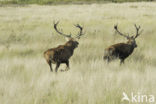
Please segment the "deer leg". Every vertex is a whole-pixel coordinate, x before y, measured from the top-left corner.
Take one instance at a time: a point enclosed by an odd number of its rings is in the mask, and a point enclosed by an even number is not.
[[[56,63],[55,73],[56,72],[57,72],[60,65],[60,63]]]
[[[65,63],[67,67],[66,68],[65,70],[67,70],[65,71],[69,70],[69,61],[68,59]]]
[[[121,59],[120,61],[120,65],[124,64],[124,59]]]
[[[53,72],[51,61],[47,61],[47,62],[50,67],[51,72]]]
[[[111,60],[109,56],[107,59],[107,63],[109,63]]]
[[[109,56],[105,56],[103,59],[108,63],[110,62],[110,60]]]

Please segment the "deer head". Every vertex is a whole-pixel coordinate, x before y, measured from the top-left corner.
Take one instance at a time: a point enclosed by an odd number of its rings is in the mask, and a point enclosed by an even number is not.
[[[128,44],[132,46],[134,48],[138,47],[137,46],[135,39],[142,33],[143,30],[141,30],[141,32],[139,32],[140,28],[140,26],[137,26],[136,24],[134,25],[136,29],[136,35],[132,36],[126,35],[122,33],[118,30],[118,26],[116,25],[115,24],[114,28],[118,34],[124,37],[128,40],[127,43]]]
[[[80,39],[81,36],[85,34],[82,33],[83,30],[83,26],[82,28],[79,24],[74,25],[75,27],[80,29],[80,33],[79,31],[78,34],[74,37],[71,36],[71,34],[65,34],[58,30],[57,25],[58,27],[59,21],[55,22],[54,23],[54,28],[57,33],[65,37],[66,38],[68,42],[66,44],[67,46],[71,46],[72,44],[73,48],[76,48],[78,45],[79,44],[77,40]]]

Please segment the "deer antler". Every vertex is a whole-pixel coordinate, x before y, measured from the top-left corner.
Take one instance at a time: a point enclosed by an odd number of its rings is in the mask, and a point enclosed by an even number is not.
[[[61,35],[67,37],[67,38],[71,38],[71,34],[69,35],[65,34],[61,32],[57,29],[57,24],[58,26],[59,21],[55,22],[56,21],[53,22],[55,31]]]
[[[136,36],[133,38],[136,38],[141,34],[143,30],[141,30],[140,34],[139,31],[141,27],[139,25],[138,28],[136,24],[134,24],[134,25],[136,29]]]
[[[78,23],[77,25],[73,25],[81,30],[80,31],[77,35],[76,38],[80,39],[81,36],[85,34],[82,33],[83,27],[81,27]]]
[[[131,38],[129,36],[125,35],[119,31],[117,25],[114,25],[114,28],[118,34],[122,36],[127,38],[127,39]]]

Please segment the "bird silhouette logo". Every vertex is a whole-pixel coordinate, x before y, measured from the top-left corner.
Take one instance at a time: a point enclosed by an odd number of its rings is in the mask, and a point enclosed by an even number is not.
[[[123,93],[123,97],[121,101],[125,101],[125,100],[130,102],[130,99],[129,99],[127,94],[124,92]]]

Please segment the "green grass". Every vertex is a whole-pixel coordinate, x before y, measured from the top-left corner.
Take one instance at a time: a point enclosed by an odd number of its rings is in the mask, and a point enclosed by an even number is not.
[[[0,7],[0,74],[0,104],[121,104],[122,92],[126,92],[129,96],[131,92],[145,94],[152,94],[156,96],[156,75],[156,55],[155,53],[156,49],[155,45],[156,35],[155,25],[156,11],[156,3],[149,3],[143,2],[141,3],[126,3],[118,4],[110,3],[106,4],[74,5],[41,6],[37,5],[17,6],[10,6]],[[53,20],[60,20],[59,27],[66,33],[71,33],[74,35],[79,31],[72,25],[78,23],[84,26],[85,35],[79,40],[79,46],[74,53],[70,60],[70,70],[66,72],[51,73],[50,69],[43,56],[43,52],[48,49],[64,43],[66,42],[64,38],[58,35],[53,28]],[[105,63],[102,58],[105,48],[113,44],[120,42],[126,42],[126,39],[114,33],[113,28],[114,24],[118,24],[120,30],[125,33],[135,34],[134,23],[139,24],[144,31],[136,40],[139,47],[134,50],[132,55],[127,58],[124,65],[119,66],[119,59],[109,64]],[[66,68],[62,64],[59,70]]]

